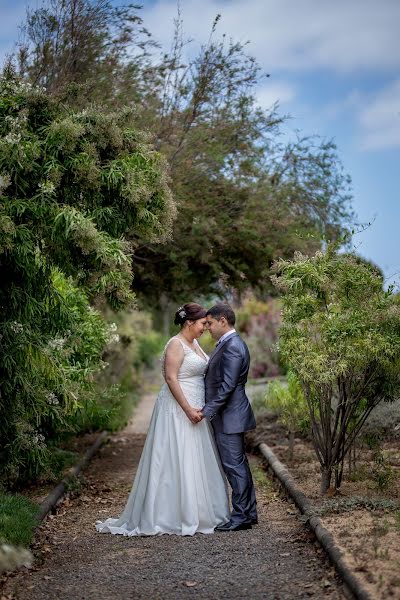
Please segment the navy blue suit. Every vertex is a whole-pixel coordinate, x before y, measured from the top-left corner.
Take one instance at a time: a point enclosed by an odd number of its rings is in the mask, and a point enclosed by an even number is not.
[[[244,440],[244,432],[256,428],[256,423],[252,409],[245,392],[245,388],[250,364],[250,358],[247,346],[240,336],[235,332],[220,343],[211,355],[205,374],[205,405],[203,409],[204,416],[209,419],[213,427],[222,465],[232,489],[232,502],[233,508],[230,521],[234,524],[251,522],[257,518],[255,492],[251,474],[245,451]]]

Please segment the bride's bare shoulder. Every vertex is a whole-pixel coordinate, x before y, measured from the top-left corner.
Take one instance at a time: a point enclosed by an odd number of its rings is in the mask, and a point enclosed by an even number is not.
[[[175,337],[170,338],[167,343],[165,347],[165,351],[168,352],[177,352],[183,351],[182,344],[182,343],[177,336],[173,336]]]

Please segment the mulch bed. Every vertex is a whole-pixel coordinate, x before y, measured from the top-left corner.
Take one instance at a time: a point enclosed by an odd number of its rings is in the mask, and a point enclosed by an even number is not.
[[[341,487],[340,494],[325,498],[320,496],[320,469],[310,440],[306,438],[296,438],[293,462],[289,463],[287,459],[288,442],[285,429],[278,423],[275,415],[267,412],[258,416],[257,431],[247,436],[248,448],[255,448],[261,441],[267,443],[282,462],[286,464],[297,484],[313,503],[327,528],[332,532],[336,542],[344,552],[347,563],[357,572],[365,587],[374,599],[400,598],[400,439],[393,437],[384,441],[382,448],[386,466],[391,476],[386,488],[378,489],[378,479],[379,466],[374,463],[374,451],[364,447],[359,447],[356,468],[349,477],[347,473]]]

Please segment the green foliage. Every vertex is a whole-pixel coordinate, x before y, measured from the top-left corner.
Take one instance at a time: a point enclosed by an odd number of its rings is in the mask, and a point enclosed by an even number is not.
[[[56,447],[50,447],[50,469],[52,474],[54,474],[54,478],[56,481],[62,479],[62,476],[65,470],[71,467],[77,463],[79,459],[79,455],[75,452],[64,450],[60,448]]]
[[[131,260],[132,240],[137,234],[151,241],[168,237],[174,210],[163,160],[146,142],[144,137],[131,126],[131,111],[107,113],[93,107],[76,113],[40,90],[20,81],[8,67],[0,80],[0,303],[2,310],[0,325],[0,397],[2,416],[0,427],[0,477],[12,484],[34,477],[50,468],[51,459],[48,442],[72,427],[72,418],[83,406],[96,402],[95,377],[101,368],[104,350],[113,335],[99,311],[106,303],[117,310],[132,303],[131,281],[133,276]]]
[[[126,425],[138,398],[138,389],[142,368],[152,368],[155,357],[160,354],[164,346],[164,341],[161,335],[153,329],[151,316],[145,312],[131,309],[117,313],[107,310],[103,312],[109,323],[110,337],[102,355],[102,369],[96,374],[95,379],[94,396],[86,397],[86,401],[73,420],[75,426],[81,431],[90,431],[100,429],[115,431]]]
[[[378,490],[381,491],[387,490],[393,482],[395,477],[395,473],[388,460],[388,458],[384,452],[378,447],[373,454],[373,462],[370,470],[372,478]]]
[[[309,408],[315,449],[323,470],[322,491],[329,486],[332,470],[336,470],[336,486],[340,485],[344,458],[370,413],[383,399],[390,401],[398,395],[400,388],[400,309],[391,291],[384,291],[381,273],[351,254],[339,254],[335,245],[328,245],[325,252],[319,251],[311,257],[296,253],[293,261],[280,260],[274,266],[273,280],[278,289],[283,292],[283,322],[280,332],[280,350],[284,359],[301,382]]]
[[[249,348],[251,357],[250,376],[255,378],[275,376],[279,375],[282,371],[278,352],[276,348],[278,339],[278,333],[281,320],[281,304],[279,299],[270,298],[265,301],[258,300],[253,296],[248,295],[243,301],[240,306],[236,311],[236,328],[244,338]]]
[[[313,251],[320,247],[321,233],[335,240],[351,220],[349,177],[344,174],[334,143],[300,135],[288,144],[280,144],[280,126],[284,120],[274,107],[264,112],[257,104],[255,90],[262,79],[260,67],[244,45],[218,34],[220,15],[215,18],[208,43],[196,50],[188,50],[179,8],[170,52],[157,56],[155,42],[143,26],[138,6],[114,7],[111,3],[88,0],[52,0],[27,15],[24,28],[25,35],[18,58],[20,72],[27,79],[45,86],[49,93],[61,95],[68,105],[81,108],[98,99],[111,107],[136,105],[134,116],[137,127],[148,130],[157,148],[170,164],[171,185],[180,214],[173,227],[173,242],[149,243],[148,237],[139,235],[139,243],[134,249],[136,269],[133,287],[142,303],[165,313],[164,335],[171,304],[186,301],[191,297],[212,293],[221,297],[233,288],[241,291],[256,288],[271,293],[268,271],[274,258],[291,256],[294,250]],[[53,131],[56,143],[66,138],[73,146],[81,124],[71,120]],[[96,168],[89,143],[79,160],[79,168],[96,180]],[[124,172],[117,161],[106,178],[115,184]],[[142,192],[142,175],[127,189],[132,193]]]
[[[276,496],[274,489],[273,484],[271,480],[267,475],[266,471],[259,465],[252,462],[250,466],[253,480],[258,489],[264,496],[264,500],[273,500]]]
[[[26,497],[19,495],[7,495],[0,492],[0,541],[19,546],[28,546],[32,540],[34,529],[37,525],[38,506]]]
[[[307,428],[309,423],[308,418],[308,408],[301,385],[295,374],[289,371],[287,375],[287,382],[285,383],[276,380],[269,383],[265,397],[265,404],[267,408],[279,415],[279,421],[291,432],[301,431]]]
[[[320,507],[314,507],[313,514],[320,516],[328,514],[339,514],[347,512],[351,512],[358,509],[366,509],[372,512],[379,511],[394,511],[396,516],[399,507],[399,503],[395,501],[383,499],[375,499],[367,497],[353,496],[351,497],[341,497],[326,499]]]
[[[151,369],[154,365],[154,361],[155,357],[160,355],[162,351],[165,344],[165,340],[159,332],[152,330],[147,335],[139,337],[138,358],[139,364],[142,364]]]
[[[265,403],[266,407],[278,415],[278,421],[287,428],[289,438],[289,448],[288,453],[290,461],[293,457],[294,443],[295,432],[306,430],[309,425],[307,405],[301,385],[295,374],[289,371],[287,375],[287,382],[283,383],[277,380],[273,381],[268,384],[265,399]]]

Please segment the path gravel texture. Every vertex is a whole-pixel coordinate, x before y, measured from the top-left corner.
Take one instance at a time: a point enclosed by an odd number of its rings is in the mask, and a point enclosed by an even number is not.
[[[270,483],[262,480],[259,458],[251,457],[252,467],[258,475],[257,491],[260,521],[252,530],[232,533],[198,534],[193,537],[166,536],[133,538],[100,534],[95,531],[95,522],[110,516],[118,516],[124,506],[142,450],[154,395],[148,394],[143,397],[129,426],[122,432],[113,436],[108,444],[102,448],[86,471],[79,495],[69,497],[60,505],[55,515],[50,515],[39,529],[35,549],[36,561],[34,569],[20,572],[8,579],[2,591],[2,596],[8,599],[33,600],[119,600],[142,599],[150,600],[189,599],[215,600],[225,598],[236,600],[315,598],[341,599],[346,597],[325,556],[298,518],[296,509],[273,490]]]

